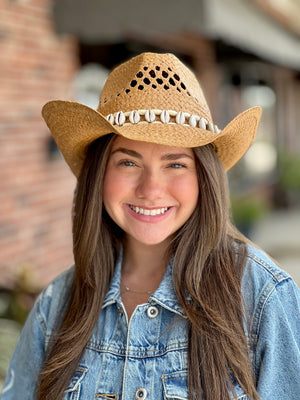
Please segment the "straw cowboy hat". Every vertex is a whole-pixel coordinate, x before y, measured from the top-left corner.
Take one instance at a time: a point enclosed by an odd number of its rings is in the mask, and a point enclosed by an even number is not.
[[[214,124],[206,101],[201,88],[195,76],[178,58],[171,54],[142,53],[117,67],[109,75],[102,91],[97,111],[79,103],[68,101],[50,101],[43,107],[42,114],[60,150],[75,176],[79,177],[80,171],[83,164],[87,148],[95,139],[112,132],[130,139],[178,147],[190,148],[213,143],[216,151],[226,170],[230,168],[240,159],[250,146],[254,139],[261,114],[261,107],[254,107],[240,114],[221,130]]]

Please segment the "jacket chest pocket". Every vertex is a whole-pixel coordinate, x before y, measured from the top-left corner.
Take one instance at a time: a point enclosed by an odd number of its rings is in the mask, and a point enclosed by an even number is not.
[[[188,400],[189,398],[188,394],[187,375],[187,370],[181,371],[169,374],[165,374],[162,376],[164,395],[164,400]],[[236,397],[231,396],[232,400],[249,400],[249,398],[238,385],[235,387],[236,393]]]
[[[65,389],[63,400],[80,400],[80,391],[82,382],[87,372],[87,367],[83,366],[79,366],[76,370],[70,381],[70,382],[66,390]]]
[[[164,394],[164,400],[188,400],[187,374],[187,370],[181,371],[168,374],[164,374],[162,377]]]

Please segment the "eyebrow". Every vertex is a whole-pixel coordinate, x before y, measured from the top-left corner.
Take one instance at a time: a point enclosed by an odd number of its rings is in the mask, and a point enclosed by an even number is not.
[[[172,161],[184,158],[189,158],[193,160],[193,157],[188,154],[184,153],[165,153],[161,158],[161,160],[166,161]],[[143,159],[142,155],[136,151],[125,148],[118,148],[114,150],[113,150],[111,154],[112,155],[118,152],[120,152],[130,156],[132,156],[139,159]]]
[[[116,154],[114,153],[120,152],[130,156],[132,156],[136,158],[142,159],[143,158],[142,155],[137,152],[136,151],[124,148],[118,148],[114,150],[111,153],[111,155]]]

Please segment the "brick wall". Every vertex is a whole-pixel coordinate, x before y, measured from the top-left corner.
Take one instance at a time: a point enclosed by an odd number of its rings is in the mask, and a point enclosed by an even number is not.
[[[1,2],[0,11],[0,197],[0,286],[13,286],[17,276],[22,275],[24,280],[41,287],[47,283],[61,271],[72,263],[71,212],[72,195],[75,180],[59,154],[50,157],[49,150],[50,134],[40,115],[41,106],[47,101],[54,98],[71,99],[71,82],[77,68],[76,41],[69,37],[56,35],[52,23],[51,7],[53,3],[49,0],[9,0]]]

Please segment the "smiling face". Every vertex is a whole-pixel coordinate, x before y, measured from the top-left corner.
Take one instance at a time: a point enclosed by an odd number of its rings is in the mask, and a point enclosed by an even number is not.
[[[169,243],[173,234],[184,224],[194,211],[197,203],[199,190],[194,155],[192,150],[136,141],[117,136],[112,147],[104,179],[103,199],[106,210],[115,223],[124,231],[128,239],[148,245],[154,245],[164,242]]]

